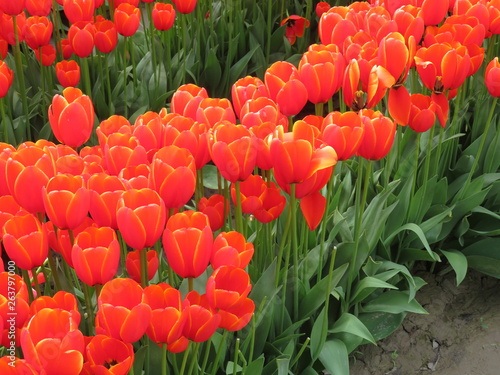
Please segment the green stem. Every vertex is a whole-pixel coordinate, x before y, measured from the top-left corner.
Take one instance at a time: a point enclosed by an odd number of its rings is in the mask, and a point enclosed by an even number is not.
[[[30,305],[32,301],[33,303],[34,297],[33,291],[31,285],[31,281],[27,270],[22,269],[22,275],[28,291],[28,294]]]
[[[91,287],[88,285],[82,282],[84,296],[86,305],[86,309],[88,318],[87,322],[88,326],[88,334],[89,336],[93,335],[92,329],[94,326],[94,313],[93,309],[92,298]]]
[[[127,45],[129,53],[130,53],[132,69],[133,81],[134,89],[137,89],[137,76],[135,58],[134,50],[133,41],[131,38],[126,38]]]
[[[190,292],[194,290],[194,278],[192,277],[188,277],[188,291]]]
[[[214,361],[212,370],[211,375],[215,375],[217,371],[222,353],[222,348],[225,343],[227,339],[228,331],[226,330],[224,330],[224,332],[220,341],[219,345],[217,349],[216,356]]]
[[[190,365],[188,372],[188,375],[191,375],[193,371],[194,367],[194,366],[198,364],[198,360],[197,356],[200,345],[200,344],[201,343],[197,342],[195,343],[194,344],[194,350],[192,355],[191,358],[192,359]]]
[[[113,103],[112,100],[113,100],[112,96],[111,83],[109,69],[109,63],[108,54],[105,53],[104,56],[105,71],[106,87],[107,96],[108,102],[108,106],[109,114],[111,115],[114,111]]]
[[[298,251],[297,228],[297,200],[295,195],[296,189],[296,184],[291,184],[290,202],[291,218],[291,250],[293,254],[293,262],[294,266],[293,270],[294,284],[294,321],[297,321],[298,317],[299,293],[299,286],[298,263]]]
[[[238,337],[236,340],[234,355],[233,366],[233,375],[236,375],[237,371],[238,356],[240,343],[240,339]]]
[[[59,275],[57,271],[57,266],[53,256],[51,255],[53,254],[49,254],[48,258],[49,266],[50,267],[52,276],[53,276],[56,288],[56,291],[58,291],[62,290],[62,286],[60,280]]]
[[[4,102],[4,98],[0,98],[0,110],[2,118],[2,121],[4,125],[3,128],[3,135],[4,141],[5,143],[9,143],[8,130],[7,121],[7,117],[5,111]],[[14,139],[13,141],[14,145],[16,143]]]
[[[17,15],[12,17],[13,22],[13,26],[15,37],[15,43],[12,47],[13,49],[16,68],[16,75],[18,79],[19,88],[20,96],[21,96],[24,119],[17,128],[16,137],[20,141],[27,140],[31,140],[31,131],[29,123],[29,111],[26,92],[23,67],[22,60],[22,56],[20,48],[18,31],[17,24]]]
[[[127,49],[126,36],[123,42],[123,89],[124,110],[125,117],[128,118],[128,113],[127,94],[127,61],[126,57],[127,53]]]
[[[278,254],[277,261],[277,265],[276,270],[277,270],[275,278],[275,287],[278,287],[280,270],[281,270],[281,262],[283,257],[284,247],[286,242],[290,227],[291,222],[291,218],[290,209],[289,209],[284,228],[281,240],[280,241]],[[288,271],[287,268],[284,268],[286,273]]]
[[[191,346],[191,343],[190,343],[187,348],[185,352],[184,353],[182,364],[181,363],[180,375],[184,375],[184,374],[186,367],[188,358],[190,357],[189,354]]]
[[[236,201],[235,212],[236,230],[240,233],[244,235],[246,238],[246,236],[243,224],[242,202],[241,201],[240,181],[237,181],[234,183],[235,185]]]
[[[36,267],[32,269],[33,280],[35,285],[35,289],[37,293],[37,297],[39,297],[42,295],[41,292],[40,285],[38,279],[38,273]]]
[[[85,57],[80,59],[82,66],[84,86],[86,95],[88,95],[91,99],[92,97],[92,93],[90,79],[90,75],[89,68],[88,59],[89,58]]]
[[[318,116],[323,116],[324,107],[324,103],[316,103],[315,106],[315,115]]]
[[[326,227],[328,219],[328,215],[330,208],[330,204],[331,194],[333,189],[334,179],[334,175],[333,172],[331,176],[327,186],[326,205],[325,212],[321,223],[320,234],[320,253],[318,265],[318,280],[322,280],[322,270],[323,266],[322,261],[323,257],[323,253],[325,245]]]
[[[325,342],[328,331],[328,314],[330,297],[331,291],[331,287],[333,276],[333,271],[336,258],[337,251],[337,247],[334,246],[332,252],[329,268],[328,279],[328,287],[326,291],[325,300],[325,311],[323,323],[323,328],[321,334],[321,338],[320,342]]]

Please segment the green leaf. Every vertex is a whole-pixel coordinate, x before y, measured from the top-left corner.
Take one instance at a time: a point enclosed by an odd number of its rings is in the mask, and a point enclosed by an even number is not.
[[[264,355],[262,355],[250,363],[247,367],[246,373],[249,374],[261,374],[264,366]]]
[[[349,368],[348,353],[345,344],[340,340],[337,339],[327,340],[320,354],[319,358],[321,362],[327,371],[332,375],[349,375]]]
[[[442,249],[441,251],[445,256],[449,262],[456,274],[456,278],[457,286],[462,282],[466,275],[468,267],[467,257],[462,253],[456,250],[450,250],[446,251]]]
[[[467,257],[468,266],[478,271],[496,278],[500,278],[500,238],[487,238],[474,243],[463,250],[463,254]]]
[[[246,67],[247,67],[250,60],[257,49],[261,48],[261,46],[260,45],[256,45],[248,52],[237,62],[230,68],[229,75],[229,81],[231,84],[237,81],[244,73]]]
[[[410,312],[422,314],[427,314],[427,311],[414,299],[408,301],[408,292],[396,291],[391,290],[383,293],[379,296],[362,307],[363,312],[384,312],[392,314],[398,314],[404,312]]]
[[[321,312],[315,320],[311,331],[310,344],[311,358],[315,361],[319,356],[324,344],[326,340],[325,327],[328,327],[328,322],[325,322],[324,319],[328,320],[328,316],[325,312],[325,308],[323,308]]]
[[[203,183],[205,187],[209,189],[216,190],[218,189],[217,168],[216,165],[208,164],[203,167]]]
[[[288,375],[289,370],[289,366],[290,358],[280,358],[276,359],[278,371],[278,375]]]
[[[418,237],[433,260],[440,261],[439,256],[432,251],[422,230],[419,226],[413,223],[409,223],[402,226],[395,231],[384,240],[384,244],[387,246],[394,237],[399,233],[405,230],[409,230],[414,232]]]
[[[215,49],[210,49],[205,63],[205,68],[203,74],[203,80],[211,91],[218,87],[220,83],[222,72],[221,66],[218,60]]]
[[[376,312],[372,313],[363,313],[359,314],[358,318],[367,328],[371,333],[375,341],[382,340],[390,335],[399,328],[405,317],[407,313],[405,312],[397,314],[391,314],[380,312]]]
[[[376,344],[375,340],[370,332],[366,326],[355,316],[349,313],[343,313],[340,317],[335,323],[333,327],[328,331],[331,333],[338,333],[342,332],[349,333],[362,338],[373,344],[377,345]]]
[[[373,277],[367,276],[357,283],[350,301],[349,300],[349,304],[352,305],[364,300],[368,296],[377,289],[385,289],[383,288],[392,289],[399,289],[393,285],[386,282],[380,279],[375,276]],[[397,271],[393,271],[392,274],[397,273]]]

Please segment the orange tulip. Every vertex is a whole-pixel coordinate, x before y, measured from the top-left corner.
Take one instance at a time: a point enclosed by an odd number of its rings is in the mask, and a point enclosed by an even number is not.
[[[217,123],[225,120],[232,123],[236,123],[236,117],[231,103],[228,99],[224,98],[221,99],[217,98],[205,98],[200,101],[199,106],[196,112],[196,121],[207,124],[209,128],[213,128]]]
[[[282,20],[280,24],[281,26],[286,25],[286,30],[285,35],[291,46],[295,43],[297,37],[302,37],[304,34],[306,28],[310,26],[310,21],[301,16],[293,15]]]
[[[363,110],[358,113],[364,125],[364,136],[358,151],[358,155],[369,160],[378,160],[386,156],[392,146],[394,140],[396,129],[396,123],[387,117],[383,116],[380,112],[371,110]]]
[[[144,248],[153,246],[162,235],[165,225],[167,215],[165,205],[159,194],[150,188],[140,189],[131,189],[123,192],[121,197],[118,201],[116,214],[118,227],[123,238],[128,245],[134,249],[140,250]]]
[[[212,308],[225,310],[235,308],[245,300],[249,293],[252,287],[250,283],[250,278],[247,272],[241,268],[233,266],[225,265],[216,269],[211,276],[207,279],[206,290],[207,300]]]
[[[118,268],[120,257],[120,246],[115,231],[109,227],[89,227],[77,235],[72,250],[72,262],[77,275],[82,281],[88,285],[93,286],[96,284],[104,284],[115,276]]]
[[[302,212],[308,226],[311,231],[315,230],[321,222],[323,218],[326,207],[326,198],[318,191],[316,191],[311,194],[307,195],[301,199],[300,204],[300,208]]]
[[[125,343],[115,338],[111,338],[105,335],[95,335],[86,346],[86,358],[88,362],[89,369],[92,374],[113,375],[124,375],[128,374],[132,367],[134,360],[134,351],[133,346],[129,343]]]
[[[264,123],[269,123],[281,124],[285,127],[288,122],[288,118],[280,112],[279,106],[271,99],[267,97],[257,97],[259,98],[247,100],[241,109],[240,114],[240,122],[248,128],[260,125]]]
[[[146,303],[143,289],[135,280],[124,278],[115,278],[104,285],[98,298],[98,309],[96,317],[96,333],[105,335],[122,341],[126,343],[132,343],[137,341],[144,335],[150,322],[151,316],[151,307]]]
[[[204,197],[201,198],[198,203],[198,211],[206,215],[209,219],[211,229],[214,231],[221,229],[229,212],[229,202],[224,203],[225,199],[223,195],[218,194],[214,194],[208,198]]]
[[[102,121],[96,129],[96,133],[100,144],[103,148],[106,143],[109,136],[114,133],[119,133],[124,134],[132,132],[130,122],[124,117],[120,115],[112,115],[107,119]]]
[[[0,98],[1,98],[5,97],[13,82],[14,74],[12,70],[8,67],[7,63],[1,60],[0,61]]]
[[[73,48],[68,38],[64,38],[66,39],[61,39],[57,46],[57,50],[61,53],[64,59],[69,59],[73,54],[74,53]]]
[[[15,200],[11,195],[0,196],[0,228],[3,228],[4,224],[11,218],[16,215],[20,210],[21,212],[21,207]],[[2,234],[0,231],[0,243],[1,245]],[[0,252],[1,255],[1,249]]]
[[[342,48],[344,41],[355,34],[360,29],[350,20],[344,18],[349,10],[347,7],[333,7],[321,16],[318,26],[318,33],[322,44],[326,45],[330,44],[334,44]]]
[[[157,343],[161,343],[172,344],[179,340],[182,334],[186,316],[182,311],[182,304],[180,291],[165,283],[160,283],[146,287],[144,292],[146,303],[151,307],[152,315],[150,323],[147,329],[146,333],[151,340]]]
[[[126,37],[132,36],[137,30],[139,26],[140,22],[140,18],[141,14],[140,9],[133,5],[126,3],[122,3],[115,9],[114,16],[114,22],[118,33]]]
[[[173,25],[175,21],[176,14],[175,10],[171,4],[155,3],[152,12],[152,18],[154,26],[157,30],[164,31],[169,30]]]
[[[53,25],[51,21],[47,17],[41,16],[33,16],[26,19],[26,23],[24,25],[24,39],[27,44],[31,48],[35,50],[42,46],[49,44],[52,35]]]
[[[53,132],[58,141],[72,147],[79,147],[89,139],[92,132],[94,121],[94,108],[91,100],[87,95],[83,95],[82,91],[76,88],[69,87],[63,90],[63,95],[55,95],[49,108],[48,112],[50,124]]]
[[[41,296],[37,298],[31,303],[30,308],[30,318],[36,315],[40,311],[47,308],[52,309],[61,309],[69,312],[75,321],[76,324],[79,324],[81,318],[79,312],[78,308],[78,304],[75,296],[68,292],[62,291],[58,291],[53,297],[47,296]]]
[[[252,243],[246,241],[244,236],[240,233],[236,231],[231,231],[229,232],[222,232],[214,239],[213,249],[210,261],[213,269],[217,269],[223,266],[231,266],[238,267],[243,269],[246,268],[254,254],[254,247]]]
[[[208,217],[202,213],[193,211],[185,211],[171,216],[168,221],[162,239],[165,254],[168,262],[173,271],[183,278],[192,277],[197,277],[203,273],[207,267],[209,263],[212,251],[213,239]]]
[[[122,169],[119,174],[118,177],[124,180],[131,188],[136,189],[140,189],[149,188],[149,181],[150,169],[148,165],[144,164],[140,164],[136,166],[129,166]]]
[[[18,374],[27,375],[36,375],[38,374],[32,366],[28,364],[26,360],[10,356],[5,356],[0,358],[0,372],[5,375],[20,375]]]
[[[46,213],[55,226],[62,229],[73,229],[80,225],[88,214],[90,199],[88,190],[84,185],[84,179],[80,176],[73,176],[66,174],[60,174],[53,177],[48,181],[46,186],[42,190],[42,196]]]
[[[6,272],[0,272],[0,344],[8,348],[11,346],[11,341],[15,341],[15,346],[21,345],[19,341],[21,330],[29,318],[29,311],[30,307],[28,301],[28,291],[26,285],[23,280],[19,275]],[[14,340],[8,337],[12,324],[14,332]],[[11,301],[15,301],[14,305]]]
[[[21,344],[24,356],[26,360],[38,373],[57,374],[61,372],[62,367],[67,374],[79,374],[83,366],[84,338],[82,332],[78,330],[78,322],[74,317],[74,311],[73,313],[60,309],[51,309],[47,308],[41,310],[31,319],[22,333],[21,338]]]
[[[8,187],[7,183],[6,174],[6,167],[7,161],[12,153],[16,150],[13,146],[6,143],[0,142],[0,196],[7,195],[11,194]],[[2,61],[0,61],[0,69],[1,71]]]
[[[56,51],[54,46],[50,44],[49,44],[42,46],[35,50],[35,55],[38,61],[44,66],[52,66],[54,63],[56,59]]]
[[[422,18],[418,16],[418,8],[414,7],[410,5],[407,5],[396,10],[393,16],[393,20],[396,22],[398,32],[404,36],[406,42],[408,42],[410,36],[413,36],[416,42],[421,40],[424,33],[424,22]]]
[[[326,144],[331,146],[337,154],[338,160],[346,160],[356,154],[363,137],[363,125],[359,116],[355,112],[349,111],[344,113],[338,112],[332,112],[327,115],[323,121],[321,131],[321,138]]]
[[[194,121],[196,118],[196,114],[200,103],[203,99],[208,98],[208,94],[205,88],[199,87],[193,84],[186,84],[179,87],[173,95],[171,101],[171,109],[172,113],[176,113],[193,119]]]
[[[141,282],[141,273],[140,256],[140,252],[146,250],[133,250],[135,251],[128,252],[126,258],[126,269],[128,274],[131,278],[139,283]],[[154,250],[150,250],[146,252],[147,266],[147,280],[151,280],[155,275],[157,271],[159,266],[159,262],[158,253]]]
[[[82,58],[88,57],[92,52],[95,44],[95,35],[96,31],[95,27],[93,23],[82,21],[80,21],[71,25],[68,32],[68,39],[72,49],[73,53]]]
[[[128,186],[123,180],[116,176],[111,176],[104,173],[100,173],[91,176],[88,181],[87,184],[90,196],[90,201],[89,210],[92,217],[94,219],[98,226],[107,226],[118,230],[116,219],[116,209],[117,203],[120,198],[123,191],[127,190]]]
[[[240,330],[246,326],[252,318],[255,308],[255,303],[249,298],[245,298],[241,303],[234,307],[230,309],[222,309],[217,312],[220,317],[219,327],[225,329],[229,331],[236,331]]]
[[[186,316],[186,321],[183,330],[183,335],[190,340],[197,342],[202,342],[206,341],[214,334],[220,323],[220,316],[209,306],[205,295],[201,296],[196,292],[195,291],[188,293],[188,294],[183,302],[183,312]]]
[[[405,80],[411,67],[416,50],[416,43],[413,37],[408,38],[410,39],[406,43],[403,35],[397,32],[393,32],[384,37],[379,44],[377,55],[377,63],[387,69],[387,71],[391,74],[395,81],[395,85],[401,85]]]
[[[485,73],[485,83],[489,93],[495,97],[500,97],[500,64],[497,56],[489,62],[486,68]]]
[[[321,1],[317,3],[315,10],[317,17],[319,18],[332,7],[331,6],[329,3],[322,1]]]
[[[69,87],[73,87],[77,86],[80,80],[80,68],[78,64],[75,60],[64,60],[57,63],[55,68],[56,70],[56,75],[59,82],[65,88]]]
[[[231,182],[242,181],[249,177],[256,165],[257,151],[255,142],[255,138],[244,125],[236,125],[229,122],[225,121],[218,124],[214,129],[209,141],[210,150],[213,162],[217,167],[224,178]]]
[[[19,43],[23,42],[24,35],[23,31],[26,20],[26,16],[24,12],[11,16],[6,13],[0,12],[0,33],[3,38],[11,45],[16,45],[16,40],[14,30],[13,17],[16,18],[18,38]],[[3,1],[4,4],[7,1]],[[9,3],[14,3],[13,1]]]
[[[112,21],[108,20],[102,20],[94,23],[95,29],[95,34],[94,39],[95,45],[98,50],[103,53],[108,53],[112,51],[116,46],[118,42],[118,34],[115,25]]]
[[[197,4],[197,0],[173,0],[173,2],[179,12],[185,14],[192,13],[195,8]]]
[[[240,114],[242,106],[250,99],[255,99],[259,97],[269,97],[268,89],[264,83],[259,78],[250,76],[245,77],[240,79],[233,84],[231,89],[232,103],[237,117],[241,118]]]
[[[147,164],[148,162],[146,151],[144,147],[140,145],[136,137],[129,133],[113,133],[107,138],[106,142],[103,146],[104,156],[104,163],[109,174],[118,175],[123,168],[131,166],[137,166],[141,164]]]
[[[48,0],[26,0],[25,4],[26,8],[26,9],[31,16],[49,16],[50,13],[52,8],[52,1]]]
[[[95,4],[94,0],[64,0],[64,4],[63,9],[66,16],[71,24],[76,23],[80,21],[91,22],[93,21],[94,12],[95,8]]]

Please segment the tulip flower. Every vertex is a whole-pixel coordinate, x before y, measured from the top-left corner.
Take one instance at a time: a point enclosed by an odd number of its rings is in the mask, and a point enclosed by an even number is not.
[[[112,21],[108,20],[102,20],[94,23],[95,29],[95,34],[94,39],[95,45],[98,50],[103,53],[108,53],[112,51],[116,46],[118,42],[118,33],[116,29],[115,25]]]
[[[285,115],[280,112],[280,108],[274,101],[267,97],[259,97],[259,98],[247,100],[241,109],[240,114],[240,122],[248,128],[251,128],[268,122],[285,125],[289,122]]]
[[[132,133],[137,139],[140,144],[145,148],[148,156],[148,160],[152,160],[154,155],[164,144],[163,140],[165,127],[159,114],[152,111],[148,111],[142,115],[138,116],[133,126]]]
[[[207,124],[209,128],[213,128],[217,123],[225,120],[232,123],[236,123],[236,117],[231,103],[228,99],[224,98],[220,99],[216,98],[205,98],[200,101],[198,108],[196,112],[196,121]]]
[[[156,191],[148,188],[138,190],[132,189],[123,192],[121,197],[117,203],[117,224],[121,234],[127,244],[134,249],[139,250],[153,246],[162,235],[165,225],[167,215],[165,205],[163,201]]]
[[[91,175],[87,183],[90,195],[90,203],[89,210],[92,217],[94,219],[98,226],[107,226],[118,230],[116,219],[116,209],[117,203],[120,198],[123,191],[127,190],[128,186],[123,180],[116,176],[111,176],[104,173]]]
[[[26,20],[26,16],[24,12],[11,16],[6,13],[0,13],[0,34],[10,45],[14,45],[23,41],[24,35],[23,31]],[[17,33],[17,42],[16,39],[16,34],[14,29],[14,25],[13,18],[15,17],[17,25],[16,29]],[[8,1],[1,1],[0,3],[5,3]]]
[[[82,281],[88,285],[93,286],[96,284],[104,284],[115,276],[118,268],[120,257],[120,246],[115,231],[109,227],[90,227],[76,235],[72,251],[72,262],[77,275]]]
[[[3,228],[5,222],[14,216],[20,211],[21,211],[21,207],[15,200],[11,195],[0,196],[0,228]],[[2,234],[0,231],[0,243],[1,245]]]
[[[231,266],[238,267],[243,269],[247,267],[254,253],[254,247],[252,243],[246,241],[244,235],[236,231],[231,231],[229,232],[222,232],[214,239],[213,249],[210,262],[214,270],[224,266]]]
[[[140,145],[136,137],[129,133],[113,133],[107,138],[106,142],[103,146],[104,156],[104,162],[109,174],[118,175],[123,168],[131,166],[137,166],[141,164],[147,164],[148,162],[146,151],[144,147]]]
[[[0,196],[7,195],[11,195],[7,184],[6,175],[6,167],[7,161],[12,153],[16,150],[12,145],[6,143],[0,142]],[[2,62],[0,60],[0,67],[2,66]]]
[[[384,157],[389,152],[394,140],[396,129],[396,123],[387,117],[383,116],[380,112],[371,110],[363,110],[358,113],[364,125],[364,134],[363,139],[358,150],[358,155],[369,160],[378,160]]]
[[[359,29],[351,20],[345,19],[346,14],[350,10],[346,7],[333,7],[328,11],[323,14],[319,21],[318,28],[318,32],[320,39],[322,45],[334,44],[341,47],[346,39],[356,34]]]
[[[144,164],[140,164],[136,166],[129,166],[122,169],[119,174],[118,177],[126,182],[130,187],[134,189],[140,189],[149,188],[149,181],[150,169],[148,165]]]
[[[234,307],[230,309],[221,309],[217,312],[221,319],[220,320],[219,327],[225,329],[229,331],[236,331],[240,330],[246,326],[252,318],[255,308],[255,303],[249,298],[245,298],[241,303]]]
[[[163,31],[169,30],[173,25],[175,20],[176,14],[175,10],[171,4],[155,3],[152,12],[152,18],[154,27],[158,30]]]
[[[240,304],[246,299],[252,287],[250,283],[250,278],[247,272],[241,268],[233,266],[225,265],[216,269],[210,277],[208,278],[206,286],[206,293],[207,299],[211,307],[215,309],[221,309],[225,310],[237,307]]]
[[[489,62],[486,68],[485,73],[485,83],[489,93],[494,97],[500,97],[500,64],[497,56]]]
[[[152,309],[151,320],[146,332],[149,338],[156,343],[172,344],[179,340],[182,334],[187,314],[183,314],[181,295],[178,290],[165,283],[149,286],[144,289],[145,301]]]
[[[80,314],[78,308],[78,304],[75,296],[68,292],[64,291],[60,291],[55,293],[53,297],[47,296],[41,296],[35,299],[30,305],[30,318],[36,315],[40,311],[47,308],[52,309],[61,309],[69,312],[77,325],[80,321]]]
[[[310,21],[301,16],[293,15],[282,20],[280,24],[281,26],[286,25],[285,35],[291,46],[295,43],[297,37],[302,37],[304,34],[306,28],[310,26]]]
[[[171,99],[171,109],[172,113],[176,113],[193,119],[194,121],[196,118],[196,114],[200,103],[203,99],[208,98],[208,94],[205,88],[199,87],[193,84],[186,84],[179,87],[174,93]]]
[[[42,46],[35,50],[35,55],[38,61],[44,66],[52,66],[54,63],[56,59],[56,51],[54,46],[50,44],[49,44]]]
[[[94,14],[95,6],[94,0],[64,0],[64,5],[63,7],[64,13],[71,24],[73,24],[81,21],[88,22],[92,22]]]
[[[96,31],[95,27],[92,23],[81,21],[71,25],[68,32],[68,39],[71,46],[72,50],[75,54],[81,58],[87,57],[91,54],[95,44],[94,40]]]
[[[412,64],[416,49],[416,43],[414,38],[410,37],[407,43],[401,33],[393,32],[384,37],[379,44],[377,55],[377,63],[385,68],[393,77],[397,85],[401,85],[405,80],[408,74]]]
[[[397,31],[404,36],[406,42],[408,42],[411,35],[417,42],[421,40],[424,32],[424,22],[422,18],[417,15],[418,8],[409,5],[400,8],[396,10],[393,16],[393,19],[396,23],[397,27]]]
[[[250,175],[248,178],[240,183],[240,196],[243,213],[254,214],[263,209],[264,201],[269,190],[273,189],[277,189],[274,183],[270,182],[269,186],[260,175]],[[236,190],[233,183],[230,191],[232,200],[236,205]]]
[[[6,96],[8,91],[10,88],[13,82],[14,74],[12,70],[10,69],[5,61],[0,60],[0,99]]]
[[[0,31],[0,60],[4,60],[6,57],[8,53],[8,44],[7,40],[5,40],[2,36]],[[1,23],[1,17],[0,19],[0,25]]]
[[[189,201],[195,192],[196,184],[196,167],[194,158],[188,150],[172,145],[161,148],[155,155],[151,164],[151,172],[149,178],[151,188],[158,192],[168,209],[182,207]]]
[[[137,30],[139,26],[140,22],[140,9],[130,4],[126,3],[121,3],[123,4],[118,5],[114,13],[114,22],[118,33],[126,37],[132,36]]]
[[[202,213],[193,211],[183,211],[185,212],[175,214],[169,218],[162,239],[164,250],[168,263],[175,273],[184,278],[195,278],[202,274],[208,266],[212,252],[213,240],[208,217]]]
[[[118,339],[126,343],[132,343],[139,340],[145,333],[150,322],[151,316],[151,307],[146,303],[143,289],[135,280],[124,278],[115,278],[104,285],[98,298],[98,309],[96,317],[96,333],[106,335],[112,338]]]
[[[318,191],[316,191],[311,194],[305,196],[301,199],[300,204],[300,208],[302,212],[308,226],[311,231],[315,230],[320,223],[323,218],[326,207],[326,198]]]
[[[85,353],[90,372],[94,374],[119,375],[124,375],[128,374],[132,367],[134,360],[134,350],[132,345],[115,338],[111,338],[105,335],[95,335],[87,345]]]
[[[20,375],[18,374],[27,375],[36,375],[39,373],[29,364],[28,364],[26,360],[17,358],[12,356],[5,356],[0,358],[0,372],[5,375]]]
[[[53,309],[47,308],[41,310],[31,319],[22,333],[21,338],[21,344],[24,356],[27,362],[39,373],[54,374],[60,373],[61,367],[69,374],[79,374],[83,366],[84,338],[82,332],[78,330],[78,321],[74,319],[73,313],[60,309]]]
[[[26,19],[24,26],[24,39],[28,46],[34,50],[35,50],[42,46],[49,44],[52,36],[53,25],[51,21],[46,17],[42,16],[33,16]]]
[[[80,176],[73,176],[65,174],[60,174],[51,178],[42,189],[42,196],[46,213],[55,226],[62,229],[73,229],[80,225],[88,214],[90,201],[89,193],[87,189],[84,185],[84,179]]]
[[[107,119],[102,121],[98,127],[97,126],[96,133],[100,144],[104,149],[104,146],[107,142],[109,136],[114,133],[123,133],[121,134],[131,133],[131,125],[129,121],[124,117],[120,115],[112,115]]]
[[[50,0],[26,0],[25,5],[26,9],[31,16],[49,16],[50,13],[52,8],[52,1]]]
[[[250,76],[245,77],[240,79],[233,84],[231,90],[232,103],[237,117],[241,119],[241,109],[246,102],[251,99],[255,99],[259,97],[269,97],[269,93],[267,88],[265,84],[259,78]]]
[[[74,148],[79,147],[89,139],[92,132],[94,121],[94,108],[91,100],[87,95],[83,95],[82,91],[76,88],[69,87],[63,90],[63,95],[55,95],[49,108],[48,112],[50,124],[53,132],[58,141]]]
[[[178,12],[185,14],[189,14],[189,13],[193,12],[197,4],[197,0],[173,0],[173,2]]]
[[[61,39],[57,46],[58,51],[61,53],[64,59],[70,59],[73,54],[74,53],[73,48],[68,38],[64,38],[66,39]]]
[[[55,68],[56,70],[56,76],[59,82],[64,88],[71,87],[76,87],[80,80],[80,68],[78,64],[75,60],[64,60],[57,63]]]
[[[134,280],[140,283],[141,281],[141,275],[140,252],[144,250],[135,250],[127,253],[126,260],[125,264],[128,275]],[[158,253],[154,250],[150,250],[146,252],[147,268],[147,280],[151,280],[155,275],[157,271],[159,266],[159,262]]]
[[[206,341],[214,334],[220,323],[220,316],[209,306],[205,295],[200,296],[197,292],[193,291],[188,294],[183,302],[183,312],[186,316],[186,321],[183,330],[183,335],[190,340],[197,342],[202,342]]]
[[[0,11],[8,15],[13,16],[20,14],[24,9],[25,5],[25,0],[10,1],[8,0],[1,0],[0,3]]]
[[[244,125],[236,125],[226,121],[220,123],[214,128],[210,141],[210,149],[213,162],[217,167],[224,178],[231,182],[242,181],[249,177],[255,166],[257,155],[257,149],[255,143],[255,138]]]
[[[363,137],[363,125],[360,118],[357,113],[350,111],[342,113],[338,112],[332,112],[326,116],[323,121],[321,138],[326,144],[331,146],[336,152],[339,160],[346,160],[356,154]]]
[[[201,198],[198,203],[198,211],[204,214],[209,218],[210,226],[213,232],[221,229],[229,212],[229,202],[224,203],[225,197],[219,194],[214,194],[208,198],[204,197]]]
[[[12,324],[14,325],[15,335],[15,345],[17,346],[21,345],[19,341],[21,330],[29,318],[29,313],[30,307],[28,301],[28,292],[27,287],[22,278],[16,274],[12,275],[7,272],[0,272],[0,329],[2,326],[6,328],[0,330],[0,345],[7,347],[11,346],[10,342],[11,340],[3,334],[4,330],[9,330]],[[9,320],[15,315],[15,321]],[[11,303],[15,297],[15,304]]]

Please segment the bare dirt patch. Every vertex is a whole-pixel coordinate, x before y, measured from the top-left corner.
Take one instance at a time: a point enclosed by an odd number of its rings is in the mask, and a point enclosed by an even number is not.
[[[417,299],[430,315],[409,314],[399,329],[387,338],[379,342],[378,346],[370,345],[361,346],[351,359],[351,375],[385,375],[429,374],[450,375],[500,375],[500,280],[470,270],[463,282],[457,288],[454,273],[450,272],[442,276],[419,270],[416,275],[422,277],[428,284],[417,293]]]

